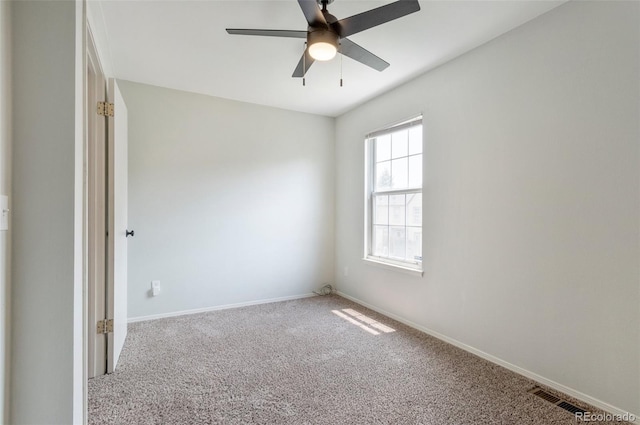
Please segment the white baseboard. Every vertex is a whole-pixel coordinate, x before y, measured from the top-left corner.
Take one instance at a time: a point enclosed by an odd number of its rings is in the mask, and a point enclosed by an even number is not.
[[[627,412],[612,405],[554,381],[515,365],[456,340],[417,324],[402,317],[379,308],[340,291],[337,291],[338,295],[411,327],[480,357],[539,383],[575,398],[613,415],[628,416],[630,415],[636,417],[632,424],[640,424],[640,413],[635,413]]]
[[[310,293],[291,296],[257,300],[253,301],[216,306],[166,313],[128,318],[128,323],[132,323],[171,317],[214,311],[236,308],[254,305],[264,304],[285,301],[305,298],[317,296],[317,294]]]

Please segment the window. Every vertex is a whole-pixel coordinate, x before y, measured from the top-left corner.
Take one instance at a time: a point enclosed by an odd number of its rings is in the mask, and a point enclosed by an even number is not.
[[[366,183],[367,205],[365,253],[366,259],[417,270],[422,270],[422,175],[423,153],[422,116],[413,119],[370,134],[366,138],[366,158],[367,170]]]

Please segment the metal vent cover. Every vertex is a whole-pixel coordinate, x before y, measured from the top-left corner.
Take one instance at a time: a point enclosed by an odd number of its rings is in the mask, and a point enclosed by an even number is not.
[[[539,387],[535,387],[527,391],[557,406],[574,414],[579,413],[585,414],[586,412],[585,410],[557,397],[544,390]]]
[[[556,405],[574,414],[579,413],[583,414],[587,412],[586,411],[574,405],[564,401]]]
[[[541,398],[554,404],[557,404],[561,399],[539,388],[534,388],[534,389],[529,392],[531,392]]]

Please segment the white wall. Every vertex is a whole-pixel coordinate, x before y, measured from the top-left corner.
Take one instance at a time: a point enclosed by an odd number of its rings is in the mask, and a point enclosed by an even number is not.
[[[84,4],[80,1],[57,1],[43,2],[19,1],[11,3],[12,45],[12,128],[13,132],[12,181],[13,189],[12,220],[12,300],[10,424],[60,424],[83,423],[83,380],[82,225],[83,144]]]
[[[607,408],[640,413],[640,379],[639,160],[639,4],[635,2],[571,2],[344,115],[337,119],[336,166],[336,278],[340,291],[415,324],[545,378]],[[368,131],[423,112],[425,126],[424,253],[425,276],[420,279],[363,263],[363,137]]]
[[[10,1],[0,1],[0,194],[11,197],[11,69],[11,52]],[[8,304],[10,281],[10,233],[6,231],[0,231],[0,423],[8,423],[8,409],[6,409],[8,392],[8,355],[9,321]]]
[[[129,227],[135,230],[135,237],[129,239],[129,317],[131,318],[307,294],[333,279],[334,221],[334,119],[271,108],[123,81],[119,83],[129,111]],[[149,297],[151,280],[161,280],[162,295]]]

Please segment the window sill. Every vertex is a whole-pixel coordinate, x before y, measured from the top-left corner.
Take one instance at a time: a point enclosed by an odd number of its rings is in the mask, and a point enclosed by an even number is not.
[[[417,277],[423,277],[424,271],[422,270],[394,264],[389,263],[366,257],[362,259],[367,264],[385,269],[403,273]]]

